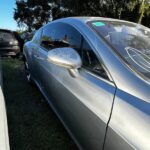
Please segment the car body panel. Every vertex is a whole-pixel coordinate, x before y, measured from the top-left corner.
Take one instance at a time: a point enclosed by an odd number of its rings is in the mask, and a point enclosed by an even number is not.
[[[125,139],[114,130],[112,128],[108,127],[107,132],[107,134],[105,142],[104,150],[113,150],[111,149],[117,150],[121,150],[119,149],[124,150],[135,150],[134,146],[133,148],[132,145],[127,141],[125,140],[127,139]]]
[[[149,142],[150,136],[150,105],[149,103],[144,101],[125,92],[120,90],[117,90],[116,93],[113,110],[111,118],[109,125],[110,130],[111,130],[119,135],[125,141],[131,144],[134,149],[149,150],[150,146]],[[116,148],[115,144],[113,144],[116,139],[112,136],[111,132],[109,133],[107,133],[107,135],[110,139],[111,136],[111,140],[107,141],[112,143],[106,144],[107,145],[111,145],[115,146],[111,148],[115,149]]]
[[[85,149],[98,149],[102,148],[104,140],[107,123],[109,119],[113,101],[115,90],[115,86],[111,83],[109,83],[98,78],[85,71],[84,69],[80,70],[80,76],[76,79],[71,77],[67,70],[61,67],[51,64],[47,60],[47,52],[46,52],[40,48],[36,53],[41,58],[34,58],[33,60],[35,65],[34,68],[39,68],[36,71],[38,78],[36,78],[38,82],[44,90],[47,97],[52,97],[51,102],[54,107],[56,108],[57,112],[65,123],[68,128],[74,136],[78,141],[80,146]],[[88,123],[92,121],[92,125]]]

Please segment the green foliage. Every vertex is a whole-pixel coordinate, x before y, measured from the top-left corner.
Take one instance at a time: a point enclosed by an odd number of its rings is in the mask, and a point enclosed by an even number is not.
[[[14,17],[16,21],[17,21],[19,26],[27,25],[28,29],[28,30],[37,29],[43,25],[44,24],[52,20],[59,18],[70,16],[95,16],[108,17],[127,20],[132,21],[139,23],[142,23],[150,27],[149,23],[150,9],[150,4],[149,0],[92,0],[94,1],[88,0],[37,0],[20,0],[16,2],[17,7],[15,10]]]
[[[14,18],[18,23],[19,26],[22,26],[27,25],[30,32],[32,28],[38,29],[40,27],[44,24],[48,22],[51,16],[51,7],[47,0],[41,1],[43,0],[30,0],[26,1],[22,0],[16,2],[17,8],[15,9]]]

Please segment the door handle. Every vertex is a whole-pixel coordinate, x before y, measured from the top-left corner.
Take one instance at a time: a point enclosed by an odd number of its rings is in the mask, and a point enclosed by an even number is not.
[[[45,60],[43,58],[36,54],[34,54],[34,56],[35,58],[41,60]]]

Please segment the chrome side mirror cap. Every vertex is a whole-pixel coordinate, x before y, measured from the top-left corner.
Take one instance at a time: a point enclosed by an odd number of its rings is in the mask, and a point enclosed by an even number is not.
[[[77,77],[78,73],[78,70],[76,70],[82,66],[82,62],[80,57],[78,53],[72,48],[64,47],[66,48],[56,48],[52,50],[51,49],[48,53],[48,61],[54,64],[65,68],[69,70],[70,75],[74,77]]]

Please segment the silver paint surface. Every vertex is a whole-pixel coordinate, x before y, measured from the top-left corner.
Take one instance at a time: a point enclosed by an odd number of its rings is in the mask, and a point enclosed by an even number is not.
[[[39,46],[31,42],[25,43],[24,52],[26,58],[30,65],[31,72],[35,81],[42,92],[45,96],[56,113],[80,148],[81,149],[85,149],[94,150],[103,149],[107,150],[111,149],[118,150],[125,150],[134,149],[149,150],[150,148],[150,83],[144,80],[129,68],[103,40],[87,26],[86,22],[93,20],[115,20],[113,19],[94,17],[79,17],[77,18],[72,18],[60,19],[46,25],[47,26],[54,23],[61,22],[69,24],[76,28],[85,38],[93,49],[97,56],[103,63],[106,68],[111,79],[112,80],[108,81],[91,73],[83,68],[82,67],[78,69],[79,75],[76,79],[71,77],[67,69],[56,65],[47,61],[48,53]]]

